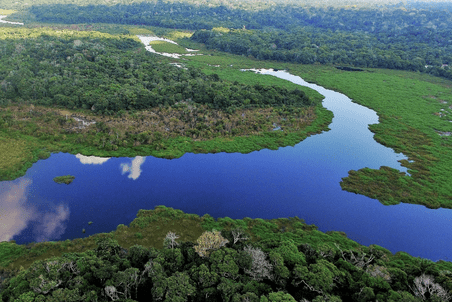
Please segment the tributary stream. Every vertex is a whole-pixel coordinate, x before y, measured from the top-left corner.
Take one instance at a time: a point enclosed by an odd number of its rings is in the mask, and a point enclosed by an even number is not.
[[[1,210],[0,241],[14,239],[19,244],[34,241],[71,239],[114,230],[118,224],[128,225],[136,216],[139,209],[153,209],[157,205],[163,205],[202,216],[207,213],[216,218],[226,216],[235,219],[247,217],[267,219],[298,216],[308,223],[317,225],[321,231],[343,231],[352,239],[364,245],[377,244],[393,252],[404,251],[412,255],[435,260],[452,260],[452,237],[451,226],[452,210],[440,209],[434,210],[418,205],[404,204],[385,206],[373,199],[344,191],[340,187],[341,178],[348,176],[348,171],[367,167],[377,169],[383,165],[407,172],[397,161],[406,157],[376,142],[367,125],[379,122],[374,111],[354,103],[345,95],[305,82],[300,78],[283,71],[268,71],[260,71],[316,90],[325,96],[322,104],[335,115],[329,131],[309,137],[293,147],[282,147],[275,151],[267,149],[250,153],[186,154],[178,159],[169,160],[152,157],[118,158],[99,158],[61,153],[53,154],[48,159],[38,161],[27,171],[26,175],[13,181],[0,182],[0,204]],[[75,179],[71,185],[57,184],[53,181],[54,176],[73,174]]]

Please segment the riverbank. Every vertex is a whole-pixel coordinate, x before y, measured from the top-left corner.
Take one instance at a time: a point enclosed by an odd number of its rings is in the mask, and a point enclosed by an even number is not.
[[[278,267],[285,270],[287,274],[283,275],[277,271],[271,272],[291,280],[299,277],[297,271],[308,268],[313,269],[320,264],[325,266],[322,278],[326,278],[333,273],[339,276],[348,276],[356,282],[363,280],[370,280],[368,286],[373,288],[381,298],[392,293],[406,291],[405,297],[407,297],[413,278],[423,273],[430,274],[447,289],[449,285],[447,281],[452,270],[452,263],[444,261],[433,262],[425,259],[415,258],[404,252],[392,253],[377,245],[363,246],[348,238],[345,233],[333,231],[325,233],[318,231],[316,225],[308,225],[301,219],[294,217],[268,220],[260,219],[231,219],[227,217],[215,219],[206,214],[201,217],[194,214],[187,214],[179,210],[157,205],[154,210],[140,210],[133,221],[128,225],[118,225],[116,230],[106,233],[97,234],[81,239],[35,243],[24,245],[18,245],[13,241],[0,243],[0,277],[10,278],[26,271],[37,261],[61,260],[61,257],[69,257],[73,260],[80,256],[88,256],[90,249],[95,253],[101,247],[97,240],[109,238],[124,255],[130,255],[138,248],[155,253],[168,253],[177,252],[187,254],[187,249],[193,248],[203,233],[216,230],[228,241],[226,247],[220,250],[230,253],[234,249],[242,249],[246,245],[261,248],[270,259],[279,257]],[[178,245],[174,249],[163,245],[168,232],[176,233]],[[346,293],[358,292],[359,288],[347,288]],[[237,229],[241,232],[241,240],[235,241]],[[182,258],[192,259],[196,254],[188,253],[189,257]],[[3,282],[6,288],[9,282]],[[334,292],[339,295],[342,291]]]
[[[274,118],[282,121],[278,125],[283,127],[284,131],[273,131],[273,118],[267,119],[269,109],[240,111],[235,114],[240,117],[240,124],[227,132],[223,125],[228,125],[229,115],[222,113],[225,121],[220,129],[200,129],[193,127],[196,131],[190,136],[181,136],[168,131],[163,127],[150,132],[143,123],[143,113],[134,115],[127,114],[119,118],[108,118],[68,111],[70,116],[78,116],[93,122],[90,126],[83,126],[83,122],[76,122],[74,117],[68,117],[57,110],[36,106],[33,110],[35,116],[30,116],[30,110],[28,106],[23,106],[21,110],[17,107],[9,107],[0,110],[0,116],[5,121],[6,116],[14,116],[0,126],[0,136],[8,144],[3,144],[0,150],[3,158],[0,175],[1,180],[11,180],[24,175],[28,167],[38,160],[46,158],[53,152],[67,152],[73,154],[80,153],[87,156],[114,157],[154,156],[164,158],[177,158],[188,152],[193,153],[205,153],[234,152],[247,153],[265,148],[275,150],[280,147],[295,145],[309,136],[323,131],[327,131],[333,117],[332,113],[321,107],[306,109],[303,114],[309,114],[309,119],[299,117],[299,123],[293,126],[289,125],[291,114],[281,116],[277,111]],[[122,125],[132,126],[138,124],[136,134],[129,134],[125,139]],[[168,117],[164,117],[172,127],[178,126]],[[119,141],[118,145],[110,143],[110,140]],[[261,119],[265,119],[265,123],[258,124]],[[286,117],[286,121],[281,120]],[[144,129],[138,131],[140,127]]]
[[[364,168],[357,171],[350,171],[348,177],[342,179],[341,186],[345,190],[374,198],[387,205],[403,202],[423,205],[430,208],[452,208],[452,138],[440,134],[452,131],[452,81],[424,74],[402,71],[378,69],[367,69],[367,72],[348,72],[325,66],[314,68],[294,68],[293,73],[302,76],[305,80],[314,82],[327,88],[336,90],[349,96],[353,101],[376,111],[379,115],[380,123],[369,127],[378,142],[408,156],[408,160],[401,160],[402,166],[407,167],[411,177],[404,175],[396,170],[383,167],[378,170]]]
[[[452,104],[451,93],[452,81],[424,74],[404,71],[366,68],[363,72],[342,71],[333,66],[305,65],[275,62],[265,62],[210,50],[209,55],[189,58],[187,65],[200,68],[207,73],[215,73],[237,79],[244,76],[237,71],[235,66],[243,66],[243,68],[272,68],[284,70],[299,76],[305,80],[342,93],[350,97],[352,101],[376,111],[379,116],[379,124],[368,127],[375,135],[375,140],[382,144],[408,156],[408,160],[401,161],[402,166],[407,167],[412,177],[406,175],[397,170],[385,167],[377,170],[363,168],[358,171],[350,171],[348,177],[342,179],[341,187],[345,190],[377,199],[385,205],[397,204],[401,202],[407,203],[420,204],[430,208],[452,208],[452,139],[446,134],[452,131]],[[186,47],[197,47],[194,43],[181,38],[178,43]],[[203,44],[197,46],[205,52]]]
[[[3,20],[5,18],[6,18],[8,13],[11,12],[15,12],[13,11],[7,11],[2,13],[2,11],[3,11],[5,10],[0,10],[0,23],[16,25],[24,25],[24,23],[19,22],[15,22]]]

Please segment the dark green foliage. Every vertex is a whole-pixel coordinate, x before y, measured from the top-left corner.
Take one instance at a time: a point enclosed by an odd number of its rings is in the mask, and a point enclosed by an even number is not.
[[[416,278],[427,278],[439,288],[449,292],[452,288],[452,273],[448,270],[451,266],[450,262],[441,261],[437,263],[414,257],[402,252],[393,255],[381,247],[373,246],[361,246],[342,236],[344,243],[337,244],[337,232],[322,233],[294,218],[275,220],[252,219],[236,220],[228,218],[211,219],[209,223],[232,227],[239,225],[246,229],[254,245],[259,245],[265,252],[253,247],[239,248],[235,245],[222,247],[212,252],[209,257],[201,258],[196,254],[193,242],[181,242],[177,248],[146,248],[139,245],[132,245],[127,252],[110,236],[103,234],[96,239],[97,247],[82,253],[67,253],[60,256],[36,261],[29,267],[6,278],[0,294],[0,301],[91,301],[111,301],[110,295],[117,301],[293,301],[374,301],[421,301],[421,296],[415,298],[413,290]],[[270,232],[265,240],[256,240],[262,230],[256,226],[265,226],[268,231],[281,224],[286,225],[286,232],[293,235],[294,240],[281,240],[279,232]],[[249,270],[261,268],[266,260],[271,267],[270,276],[255,280]],[[158,207],[155,211],[165,216],[177,215],[184,219],[184,213],[170,208]],[[375,260],[364,264],[354,261],[352,254],[359,260],[364,252]],[[433,295],[426,301],[446,301],[447,296]],[[315,242],[320,238],[323,244],[316,248],[304,242],[306,236],[309,242]],[[338,251],[331,254],[328,249],[331,245]],[[296,232],[300,228],[306,229],[303,234]],[[246,251],[253,251],[253,257]],[[254,277],[260,274],[255,270]],[[252,262],[257,260],[261,265]],[[295,245],[298,240],[301,244]]]
[[[131,266],[136,268],[143,269],[145,264],[150,258],[150,254],[149,250],[140,245],[135,245],[129,248],[127,258],[129,259]]]
[[[11,100],[18,102],[26,99],[28,103],[72,109],[87,109],[101,115],[112,115],[123,110],[141,110],[159,106],[172,106],[181,101],[192,102],[206,105],[210,108],[223,110],[248,107],[287,106],[304,107],[313,105],[309,98],[301,90],[290,91],[285,88],[254,86],[224,82],[216,75],[207,75],[194,68],[187,70],[170,65],[157,62],[154,56],[145,50],[143,45],[135,39],[122,36],[117,37],[99,33],[69,31],[62,35],[55,31],[47,30],[14,29],[16,37],[10,40],[11,30],[0,29],[0,77],[2,85],[0,92],[0,104],[8,104]],[[95,127],[98,133],[108,132],[108,128],[104,122],[98,122]],[[57,120],[62,126],[68,122],[63,116]]]
[[[214,29],[209,31],[203,30],[196,31],[191,38],[194,41],[205,44],[209,49],[216,49],[234,54],[251,56],[260,60],[272,60],[308,64],[318,63],[325,64],[348,64],[363,67],[398,69],[426,72],[452,79],[452,74],[449,68],[441,66],[452,60],[450,56],[445,54],[433,61],[430,54],[438,51],[431,48],[431,44],[426,43],[427,39],[407,42],[403,34],[398,38],[391,38],[389,32],[379,33],[365,33],[361,31],[353,31],[342,28],[333,32],[331,29],[309,24],[302,27],[294,27],[289,31],[285,29],[261,30],[234,30],[223,32],[219,32]],[[336,68],[346,71],[364,71],[363,69],[340,66]],[[400,49],[400,53],[393,49]],[[447,45],[441,44],[440,48]],[[411,35],[408,31],[405,35]],[[431,64],[429,68],[424,67]]]
[[[164,258],[164,262],[162,262],[163,268],[165,272],[169,275],[181,270],[185,262],[185,260],[180,249],[178,248],[174,248],[176,249],[164,249],[161,253]]]
[[[229,3],[227,8],[222,1],[215,6],[188,0],[183,3],[174,3],[161,1],[136,3],[128,5],[99,5],[79,6],[72,4],[54,4],[44,1],[45,5],[34,5],[25,12],[17,13],[17,18],[26,18],[34,21],[71,24],[78,23],[100,23],[137,24],[171,28],[177,28],[197,30],[205,29],[210,30],[219,26],[241,30],[220,33],[201,31],[195,33],[193,39],[210,47],[241,55],[252,56],[259,59],[301,63],[343,64],[364,67],[375,67],[419,71],[450,78],[452,59],[448,50],[448,44],[451,39],[451,25],[450,6],[440,4],[441,9],[421,10],[414,8],[387,7],[369,8],[356,10],[350,7],[316,7],[310,2],[308,7],[301,5],[299,1],[294,5],[278,5],[269,7],[267,3],[251,3],[251,9],[244,9],[249,3]]]

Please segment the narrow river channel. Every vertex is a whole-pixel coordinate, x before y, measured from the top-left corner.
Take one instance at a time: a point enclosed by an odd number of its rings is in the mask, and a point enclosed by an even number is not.
[[[367,125],[379,122],[375,112],[352,102],[347,96],[304,81],[300,78],[283,71],[262,70],[261,73],[282,78],[313,89],[324,95],[323,105],[335,115],[329,131],[309,137],[293,147],[284,147],[277,150],[263,150],[250,153],[186,154],[179,159],[169,160],[152,157],[118,158],[100,158],[58,153],[45,160],[40,160],[29,169],[24,177],[9,182],[0,182],[0,198],[2,209],[2,224],[0,240],[14,239],[19,244],[34,241],[71,239],[114,230],[118,224],[129,224],[135,217],[139,209],[152,209],[157,205],[164,205],[202,216],[207,213],[216,218],[226,216],[237,220],[246,217],[267,219],[298,216],[308,223],[317,225],[321,231],[343,231],[352,239],[364,245],[377,244],[393,252],[404,251],[412,255],[435,260],[452,260],[451,210],[432,210],[418,205],[402,204],[394,206],[383,206],[378,201],[364,196],[342,191],[339,182],[349,171],[367,167],[377,169],[383,165],[406,171],[397,161],[407,157],[375,142]],[[77,178],[69,186],[53,183],[53,177],[70,174]],[[87,226],[88,221],[93,221],[93,225]]]

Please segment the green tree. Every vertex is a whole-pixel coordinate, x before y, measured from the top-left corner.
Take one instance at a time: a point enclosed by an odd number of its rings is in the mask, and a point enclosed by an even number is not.
[[[279,291],[281,292],[273,292],[268,295],[268,299],[264,301],[273,302],[296,302],[296,300],[290,294],[283,292]],[[263,299],[261,297],[261,302],[263,302],[263,301]]]
[[[169,275],[181,270],[185,262],[184,256],[179,248],[175,248],[177,249],[163,249],[162,254],[164,261],[160,263],[162,263],[164,269]]]
[[[222,301],[231,301],[231,300],[235,293],[239,292],[240,290],[243,286],[243,284],[239,283],[227,278],[221,277],[221,280],[217,288],[221,294]]]
[[[207,288],[213,286],[218,283],[219,279],[219,275],[214,271],[210,271],[206,264],[202,264],[198,267],[192,267],[190,270],[190,275],[195,282],[196,282],[199,287],[203,288]]]
[[[285,288],[288,280],[290,276],[290,272],[288,268],[284,265],[284,261],[282,256],[277,252],[276,251],[272,251],[269,257],[271,262],[273,266],[272,280],[275,282],[280,289]]]
[[[168,278],[166,282],[167,286],[167,290],[165,296],[165,301],[170,302],[174,301],[175,302],[181,302],[188,301],[190,296],[191,298],[195,294],[196,288],[191,283],[190,277],[187,273],[183,272],[176,272],[175,274]]]
[[[309,265],[309,267],[304,266],[296,265],[293,272],[294,278],[291,284],[295,286],[303,285],[311,291],[316,292],[322,294],[326,294],[330,292],[334,287],[334,283],[343,273],[339,271],[335,265],[323,259],[314,264]]]
[[[131,266],[139,269],[143,269],[145,264],[150,258],[150,254],[149,250],[140,245],[135,245],[131,247],[130,246],[127,258],[130,262]]]
[[[236,279],[239,277],[239,269],[238,265],[234,261],[237,255],[237,251],[233,249],[227,248],[223,248],[215,251],[210,255],[209,259],[211,263],[211,268],[212,272],[216,272],[219,276],[227,278]]]

